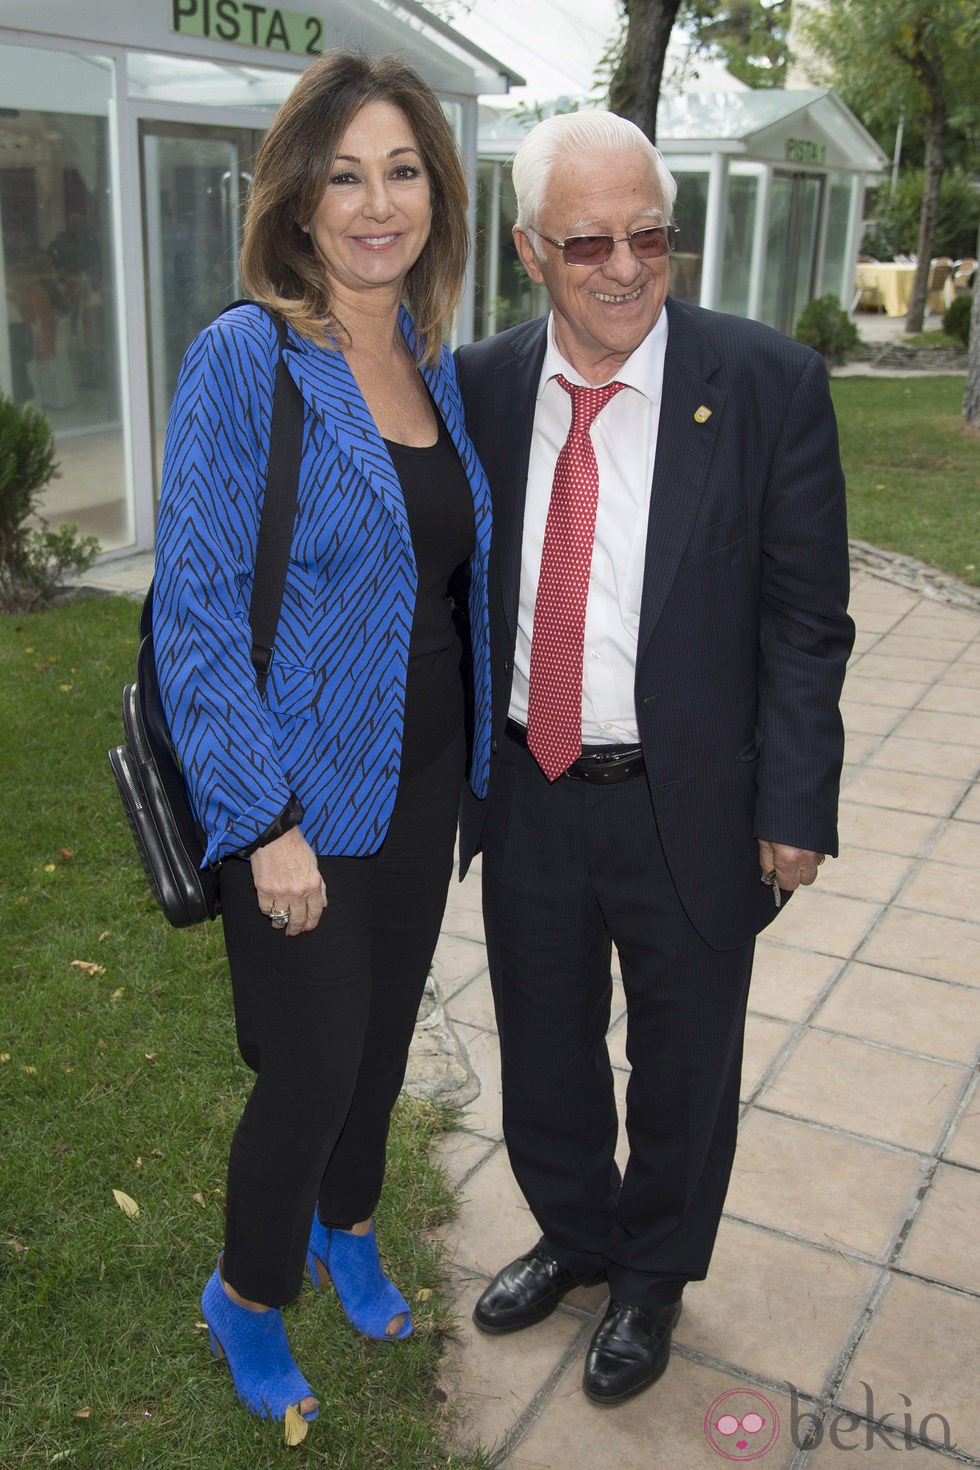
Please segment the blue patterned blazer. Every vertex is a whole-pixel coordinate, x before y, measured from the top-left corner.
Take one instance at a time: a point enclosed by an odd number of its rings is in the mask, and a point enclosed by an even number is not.
[[[207,837],[206,861],[215,861],[251,843],[274,821],[294,792],[304,806],[303,834],[319,854],[367,855],[384,840],[398,785],[407,664],[417,576],[404,500],[393,464],[341,351],[322,349],[290,331],[284,357],[305,402],[304,441],[294,533],[275,651],[264,698],[258,696],[250,653],[249,606],[268,447],[277,349],[274,323],[262,309],[249,304],[224,313],[195,339],[184,357],[168,425],[158,526],[153,617],[159,683],[193,806]],[[466,432],[452,359],[445,349],[436,368],[420,370],[461,458],[473,494],[476,530],[469,599],[473,670],[474,729],[469,783],[477,796],[486,791],[489,736],[489,636],[487,606],[490,504],[487,482]],[[410,348],[416,348],[414,324],[403,309],[399,323]]]

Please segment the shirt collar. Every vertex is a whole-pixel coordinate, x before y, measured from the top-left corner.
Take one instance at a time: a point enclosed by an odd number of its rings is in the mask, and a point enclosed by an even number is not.
[[[655,325],[622,366],[609,381],[618,381],[634,389],[653,402],[653,387],[660,382],[667,338],[667,311],[663,308]],[[554,312],[550,312],[548,323],[547,345],[536,397],[540,398],[549,382],[560,373],[573,384],[585,386],[602,386],[587,384],[581,374],[568,363],[556,345],[554,326]]]

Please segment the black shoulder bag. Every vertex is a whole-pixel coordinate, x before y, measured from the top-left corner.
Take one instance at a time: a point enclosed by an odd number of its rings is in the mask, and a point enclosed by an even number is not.
[[[141,609],[135,682],[124,687],[122,703],[124,742],[107,753],[140,857],[163,915],[176,928],[215,918],[220,910],[218,864],[202,868],[206,843],[191,810],[179,759],[174,748],[159,689],[153,648],[151,583]],[[282,358],[287,333],[284,320],[276,318],[278,347],[269,454],[250,609],[252,656],[259,693],[263,692],[271,664],[293,533],[302,447],[303,399]]]

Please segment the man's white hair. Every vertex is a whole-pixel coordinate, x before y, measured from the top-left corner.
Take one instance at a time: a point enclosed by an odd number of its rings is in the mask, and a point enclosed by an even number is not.
[[[517,202],[517,227],[524,230],[537,230],[552,170],[567,156],[579,157],[591,151],[627,153],[636,152],[648,160],[666,223],[670,221],[677,191],[677,185],[660,152],[635,124],[608,110],[591,109],[552,115],[536,124],[519,145],[514,156],[512,173]],[[540,254],[541,248],[535,243],[535,251]]]

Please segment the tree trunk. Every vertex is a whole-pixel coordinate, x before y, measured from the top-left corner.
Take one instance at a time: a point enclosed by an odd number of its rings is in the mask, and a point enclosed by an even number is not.
[[[980,268],[979,266],[972,283],[973,296],[969,345],[968,367],[963,406],[963,416],[968,423],[980,429]],[[980,232],[978,232],[977,255],[980,260]]]
[[[609,97],[610,109],[635,123],[651,141],[656,141],[656,121],[661,81],[670,37],[680,0],[624,0],[628,22],[623,54],[610,82]]]
[[[926,309],[931,259],[938,219],[940,189],[944,164],[943,152],[946,116],[944,103],[934,93],[932,107],[924,122],[925,156],[923,199],[921,208],[916,271],[913,280],[905,329],[908,334],[921,333]]]

